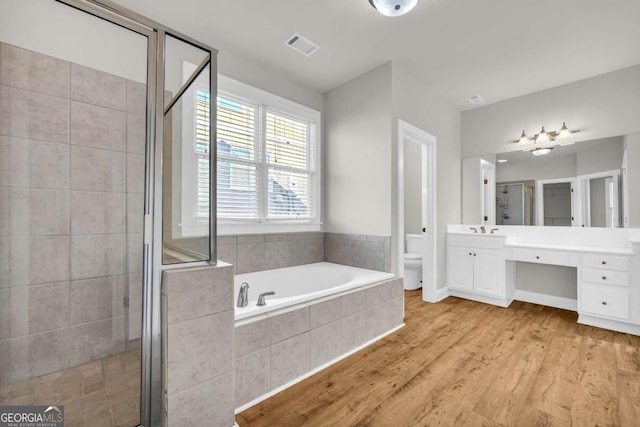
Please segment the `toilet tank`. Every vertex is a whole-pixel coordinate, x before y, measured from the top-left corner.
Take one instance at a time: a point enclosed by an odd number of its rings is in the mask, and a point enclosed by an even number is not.
[[[417,253],[422,254],[422,234],[406,234],[406,248],[405,253]]]

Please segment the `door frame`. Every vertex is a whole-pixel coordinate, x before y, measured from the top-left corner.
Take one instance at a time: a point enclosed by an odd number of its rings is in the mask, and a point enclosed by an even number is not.
[[[436,150],[437,138],[433,135],[398,118],[397,125],[397,235],[397,268],[399,277],[404,277],[404,251],[405,245],[404,208],[404,141],[408,140],[420,144],[422,148],[422,224],[428,232],[423,232],[422,293],[423,300],[429,302],[436,302],[440,299],[437,295],[438,291],[437,270],[437,225],[436,211],[437,191]]]

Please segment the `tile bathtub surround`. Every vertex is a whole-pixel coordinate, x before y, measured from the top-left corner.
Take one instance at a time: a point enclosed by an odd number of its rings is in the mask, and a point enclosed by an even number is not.
[[[324,233],[318,232],[305,232],[299,233],[265,234],[229,236],[218,236],[218,259],[235,265],[236,274],[246,273],[318,262],[324,261]]]
[[[145,85],[0,42],[0,294],[2,298],[0,316],[0,384],[11,384],[121,352],[140,337],[141,306],[142,188],[144,181],[144,164],[140,165],[140,157],[144,152]]]
[[[163,425],[204,425],[230,427],[234,422],[234,319],[233,296],[233,266],[219,262],[218,266],[185,268],[165,270],[162,277],[163,325],[163,380],[166,394],[165,405],[166,416]]]
[[[239,407],[353,350],[364,343],[402,324],[404,316],[404,299],[402,279],[393,279],[343,295],[325,299],[317,303],[303,304],[298,308],[281,314],[265,315],[239,322],[235,329],[235,408]]]
[[[387,236],[361,235],[333,233],[326,233],[325,244],[325,261],[340,264],[380,271],[391,272],[391,238]]]

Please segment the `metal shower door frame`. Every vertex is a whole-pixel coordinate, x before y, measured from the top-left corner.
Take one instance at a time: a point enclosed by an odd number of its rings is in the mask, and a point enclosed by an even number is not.
[[[210,90],[212,103],[217,97],[217,50],[109,0],[54,0],[147,37],[147,81],[144,216],[142,339],[141,381],[141,407],[140,420],[142,426],[155,426],[163,423],[162,349],[161,294],[160,288],[162,269],[162,179],[164,116],[164,95],[164,87],[165,35],[170,35],[187,43],[209,52],[210,62]],[[210,230],[209,239],[210,257],[206,263],[215,264],[217,259],[216,246],[216,154],[215,146],[216,136],[216,108],[211,107],[210,148]],[[202,263],[189,263],[195,265]]]

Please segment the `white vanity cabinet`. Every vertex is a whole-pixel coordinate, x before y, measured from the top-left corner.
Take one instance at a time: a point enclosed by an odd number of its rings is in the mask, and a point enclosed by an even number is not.
[[[503,242],[504,238],[500,236],[484,235],[449,235],[447,245],[447,273],[449,294],[461,297],[507,307],[511,301],[507,299],[508,295],[505,286],[505,264],[502,253]]]
[[[629,274],[630,256],[614,255],[602,253],[600,254],[582,254],[581,267],[579,271],[578,298],[578,310],[582,320],[589,320],[589,317],[626,321],[630,320],[630,285]]]

